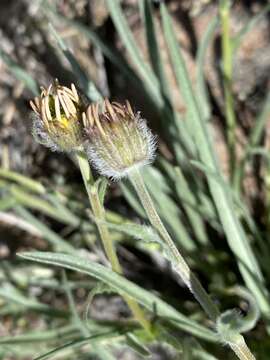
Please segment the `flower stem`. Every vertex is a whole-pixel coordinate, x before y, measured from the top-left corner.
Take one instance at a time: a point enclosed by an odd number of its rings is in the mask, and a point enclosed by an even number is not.
[[[244,360],[256,360],[255,356],[253,355],[248,347],[245,342],[244,338],[241,335],[240,337],[240,341],[237,341],[233,343],[229,343],[229,345],[239,359]]]
[[[179,252],[169,234],[163,224],[156,210],[152,200],[145,185],[139,170],[135,170],[130,174],[130,179],[138,195],[147,214],[152,225],[158,232],[168,247],[173,264],[173,268],[180,276],[186,285],[190,290],[201,305],[210,318],[215,321],[219,313],[217,308],[206,292],[203,288],[198,280],[195,276],[191,271],[188,265],[182,256]]]
[[[106,255],[110,262],[112,267],[112,270],[119,274],[124,274],[120,264],[111,238],[105,221],[105,209],[100,201],[98,191],[95,185],[92,175],[89,163],[87,158],[83,152],[78,151],[76,155],[77,160],[88,196],[92,211],[96,220],[96,223],[98,230]],[[145,314],[141,308],[138,303],[131,298],[127,296],[122,296],[128,305],[134,316],[134,317],[148,333],[152,336],[151,324],[146,318]]]
[[[151,197],[144,183],[144,181],[139,170],[135,169],[129,174],[129,178],[135,189],[145,210],[151,224],[156,229],[167,246],[170,254],[169,255],[174,269],[194,296],[201,306],[211,319],[215,322],[220,314],[218,308],[204,289],[199,281],[193,273],[184,259],[176,247],[174,243],[162,222],[156,210]],[[241,344],[237,343],[227,343],[241,360],[254,360],[255,358],[251,353],[246,345],[243,337],[241,335]]]

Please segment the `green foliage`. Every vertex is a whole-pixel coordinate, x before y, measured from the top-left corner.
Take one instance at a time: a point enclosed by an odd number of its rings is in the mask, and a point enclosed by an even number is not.
[[[221,340],[229,345],[236,339],[242,344],[242,333],[246,333],[252,349],[263,359],[267,359],[269,346],[266,334],[269,330],[270,304],[268,291],[270,279],[268,229],[262,229],[245,200],[243,189],[247,167],[251,165],[255,154],[262,157],[264,163],[269,164],[269,152],[261,144],[270,111],[269,105],[270,95],[266,94],[264,105],[254,121],[254,126],[232,178],[232,183],[223,175],[215,150],[215,143],[210,130],[213,109],[204,72],[207,52],[219,26],[219,17],[214,18],[209,24],[199,44],[196,56],[196,83],[191,81],[170,13],[163,1],[156,11],[151,0],[141,0],[139,5],[149,63],[137,43],[124,10],[119,0],[106,0],[106,6],[117,34],[126,52],[125,56],[106,42],[99,32],[77,21],[65,18],[45,2],[40,5],[43,10],[43,19],[61,54],[67,61],[81,89],[91,102],[101,100],[103,94],[85,72],[72,50],[57,29],[57,22],[75,29],[111,62],[127,83],[142,94],[157,116],[156,124],[161,134],[161,143],[166,144],[166,151],[161,150],[155,164],[144,169],[143,178],[157,211],[178,248],[185,256],[190,267],[202,277],[212,297],[217,299],[221,314],[215,323],[209,320],[192,297],[185,294],[178,283],[178,296],[172,291],[151,289],[151,274],[142,274],[148,281],[140,285],[111,270],[98,250],[100,233],[97,229],[107,228],[116,246],[134,252],[131,262],[143,253],[164,271],[167,265],[161,266],[162,253],[169,253],[156,230],[151,226],[138,197],[128,182],[112,186],[121,189],[126,212],[121,211],[123,200],[108,210],[112,188],[109,181],[95,174],[85,174],[85,178],[99,200],[103,212],[101,218],[95,217],[82,187],[67,183],[60,186],[53,183],[49,176],[46,184],[10,170],[0,168],[0,214],[16,216],[16,226],[43,240],[44,246],[49,252],[25,252],[8,266],[0,263],[0,315],[27,317],[28,310],[43,319],[47,327],[45,331],[34,331],[28,328],[21,335],[1,337],[0,359],[13,353],[20,359],[22,348],[33,359],[52,359],[58,355],[65,359],[87,355],[110,360],[115,358],[116,349],[128,346],[143,358],[151,356],[151,344],[155,341],[170,346],[185,359],[217,359],[232,356],[229,349],[221,346]],[[94,296],[101,295],[107,297],[113,293],[132,298],[142,306],[152,327],[151,336],[141,329],[138,322],[131,320],[106,322],[92,319],[89,314]],[[166,73],[157,30],[158,21],[166,44],[166,49],[176,81],[178,93],[184,100],[186,111],[184,115],[177,112]],[[0,57],[16,78],[24,84],[34,95],[38,94],[38,79],[34,79],[5,53],[1,52]],[[68,308],[56,308],[43,302],[43,298],[32,294],[30,286],[39,286],[41,293],[48,290],[57,294],[57,290],[66,295]],[[244,37],[270,9],[268,4],[261,13],[255,16],[233,39],[229,39],[234,57]],[[249,305],[246,316],[240,316],[238,311],[232,310],[227,294],[240,298]],[[87,304],[80,312],[75,292],[82,288],[91,293]],[[36,277],[34,268],[26,260],[34,261],[40,272],[48,268],[51,272],[48,279]],[[261,344],[266,349],[260,350],[253,338],[259,318],[262,333]],[[58,267],[70,270],[59,280]],[[233,149],[238,139],[233,133]],[[269,216],[269,204],[266,204],[266,217]],[[169,271],[163,276],[174,277]],[[225,101],[224,114],[228,105]]]

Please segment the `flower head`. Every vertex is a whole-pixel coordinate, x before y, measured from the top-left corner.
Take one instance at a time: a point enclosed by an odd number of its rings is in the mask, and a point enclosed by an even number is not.
[[[81,119],[83,110],[83,105],[73,83],[70,88],[59,85],[57,80],[47,88],[47,89],[41,87],[41,95],[30,102],[31,107],[35,113],[35,117],[33,119],[33,135],[38,142],[54,150],[61,151],[71,151],[77,148],[82,144],[83,134],[83,128]]]
[[[83,115],[83,121],[88,141],[86,143],[86,150],[90,161],[93,165],[101,174],[112,178],[117,179],[127,176],[133,169],[141,167],[153,161],[155,155],[156,145],[155,138],[146,124],[145,120],[141,118],[140,113],[134,113],[128,101],[123,105],[115,102],[111,103],[106,99],[103,103],[101,109],[98,103],[90,105],[87,110]]]

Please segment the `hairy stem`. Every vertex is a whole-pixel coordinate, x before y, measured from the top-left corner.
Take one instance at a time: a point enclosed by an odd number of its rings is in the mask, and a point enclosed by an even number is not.
[[[244,360],[256,360],[256,359],[246,344],[244,339],[241,335],[240,337],[241,341],[239,342],[229,343],[229,345],[239,359]]]
[[[119,262],[112,239],[111,239],[105,220],[105,210],[100,200],[97,188],[95,186],[88,160],[83,152],[78,152],[76,156],[81,173],[88,196],[92,211],[96,220],[96,223],[98,230],[106,255],[110,262],[112,267],[112,270],[119,274],[123,274],[123,271]],[[134,316],[134,317],[149,334],[152,334],[150,321],[147,320],[145,315],[138,303],[131,298],[127,296],[122,296],[128,305]]]
[[[215,321],[219,313],[217,308],[206,292],[203,288],[198,280],[195,276],[191,271],[188,265],[182,256],[179,252],[169,234],[163,224],[157,212],[139,171],[135,169],[130,176],[130,179],[140,199],[145,210],[152,225],[158,232],[162,238],[165,242],[170,252],[173,264],[174,269],[180,276],[186,285],[190,290],[201,305],[202,307],[212,320]]]
[[[135,169],[130,173],[129,178],[135,189],[148,217],[151,224],[158,232],[165,243],[170,254],[170,258],[174,269],[194,296],[201,306],[211,319],[215,322],[220,314],[218,308],[204,289],[199,281],[193,273],[175,245],[173,241],[162,222],[156,210],[151,197],[145,185],[139,170]],[[242,360],[254,360],[255,358],[251,353],[246,345],[243,337],[241,335],[241,343],[232,343],[228,342],[228,344],[239,358]]]

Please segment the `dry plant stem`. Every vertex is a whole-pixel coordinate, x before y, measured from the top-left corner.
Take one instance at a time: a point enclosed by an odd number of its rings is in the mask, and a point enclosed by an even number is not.
[[[92,176],[91,171],[88,160],[83,152],[77,152],[76,156],[81,173],[88,196],[89,200],[95,219],[97,219],[96,225],[107,256],[111,264],[112,270],[120,274],[123,274],[123,272],[120,264],[112,241],[107,227],[105,221],[105,211],[103,206],[100,201],[98,193]],[[147,320],[143,311],[138,304],[138,303],[131,298],[127,296],[122,296],[128,305],[134,316],[134,317],[149,334],[152,334],[150,322]]]
[[[234,104],[232,92],[232,79],[233,67],[232,69],[233,61],[232,57],[233,55],[232,43],[230,37],[230,0],[220,0],[220,14],[222,34],[221,36],[222,48],[222,54],[224,86],[225,104],[225,108],[227,127],[227,138],[230,156],[230,164],[231,178],[233,179],[235,171],[236,159],[235,147],[236,143],[236,121],[234,109]]]
[[[197,278],[192,272],[188,265],[178,250],[162,222],[156,210],[150,195],[145,185],[139,170],[135,169],[130,173],[129,178],[133,185],[148,216],[149,220],[152,225],[158,232],[167,245],[170,252],[170,255],[173,261],[173,267],[197,300],[208,315],[215,323],[220,314],[218,309],[204,289]],[[254,360],[255,358],[251,353],[245,342],[243,337],[241,335],[241,343],[228,343],[237,356],[242,360]]]

